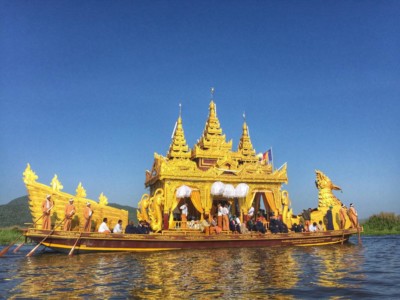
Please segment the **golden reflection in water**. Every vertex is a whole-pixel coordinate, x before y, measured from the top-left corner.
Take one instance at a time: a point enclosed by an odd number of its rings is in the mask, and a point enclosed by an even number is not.
[[[267,251],[250,249],[227,249],[171,252],[165,253],[160,263],[160,257],[155,255],[146,256],[139,260],[142,268],[146,270],[144,280],[147,284],[145,289],[138,288],[131,290],[130,296],[140,298],[169,296],[181,298],[195,297],[197,299],[208,299],[214,297],[237,297],[237,295],[259,295],[271,288],[278,289],[289,289],[297,284],[297,279],[293,276],[293,272],[299,272],[298,264],[292,256],[292,248],[275,250],[271,256],[271,248]],[[285,296],[286,300],[291,297]]]
[[[245,299],[249,297],[256,298],[264,295],[271,295],[280,299],[293,299],[292,290],[301,289],[304,284],[308,284],[309,277],[319,287],[349,287],[342,282],[352,282],[356,276],[364,276],[359,264],[363,264],[362,255],[356,255],[358,247],[340,246],[330,247],[298,247],[251,249],[225,249],[157,252],[151,253],[117,253],[76,255],[70,258],[65,254],[46,254],[18,260],[15,280],[19,282],[12,291],[13,298],[95,298],[100,296],[104,299],[119,297],[125,298],[144,299],[162,298],[167,299],[196,299],[225,298]]]
[[[338,245],[330,247],[320,247],[310,248],[315,258],[315,264],[319,265],[318,269],[319,269],[317,281],[318,285],[325,287],[348,288],[356,288],[353,282],[350,284],[348,280],[343,280],[347,277],[351,276],[358,279],[364,279],[360,268],[363,264],[363,259],[362,255],[358,255],[359,247],[352,245]]]

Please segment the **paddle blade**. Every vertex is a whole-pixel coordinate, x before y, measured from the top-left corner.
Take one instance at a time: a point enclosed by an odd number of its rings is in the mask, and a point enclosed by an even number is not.
[[[6,254],[12,245],[10,245],[6,247],[0,252],[0,257]]]
[[[25,244],[23,243],[22,243],[12,251],[14,252],[12,253],[17,253],[20,248]]]
[[[40,242],[39,244],[34,247],[26,256],[27,257],[29,257],[33,255],[36,250],[41,244]]]

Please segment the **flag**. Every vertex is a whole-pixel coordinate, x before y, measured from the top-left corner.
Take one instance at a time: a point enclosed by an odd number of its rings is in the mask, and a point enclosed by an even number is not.
[[[272,149],[271,147],[269,150],[268,150],[264,153],[263,154],[263,161],[265,161],[269,164],[271,164],[273,162]]]

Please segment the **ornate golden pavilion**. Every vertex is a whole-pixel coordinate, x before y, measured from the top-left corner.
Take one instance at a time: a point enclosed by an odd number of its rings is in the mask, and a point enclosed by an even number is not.
[[[285,220],[288,216],[289,199],[287,191],[281,190],[282,184],[288,182],[286,164],[278,170],[274,170],[272,165],[257,156],[251,141],[246,120],[243,124],[242,132],[237,150],[232,150],[232,140],[227,142],[216,113],[216,105],[212,99],[209,105],[209,113],[202,136],[191,150],[188,145],[185,138],[182,119],[180,114],[176,123],[170,147],[166,156],[155,153],[153,165],[151,171],[146,171],[145,186],[150,189],[150,193],[143,195],[139,204],[138,219],[149,221],[153,230],[157,231],[170,228],[173,224],[173,213],[183,200],[189,204],[189,214],[200,219],[207,218],[215,213],[218,202],[225,201],[231,204],[232,214],[239,215],[243,220],[252,204],[257,212],[262,201],[267,212],[271,212],[282,215]],[[218,188],[219,183],[226,191],[214,192],[213,188]],[[186,188],[189,192],[185,194],[181,188]],[[227,190],[236,192],[226,193]],[[238,187],[242,188],[239,194]]]

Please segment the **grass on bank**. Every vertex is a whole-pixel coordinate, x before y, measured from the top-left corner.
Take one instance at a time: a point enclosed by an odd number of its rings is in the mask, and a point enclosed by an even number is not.
[[[16,240],[18,241],[15,243],[20,243],[25,241],[25,237],[23,236],[20,228],[16,226],[12,226],[14,227],[0,228],[0,245],[7,245]]]
[[[363,234],[370,235],[379,235],[396,234],[400,234],[400,215],[396,215],[393,213],[382,212],[380,213],[369,217],[366,221],[361,224],[364,230]]]

